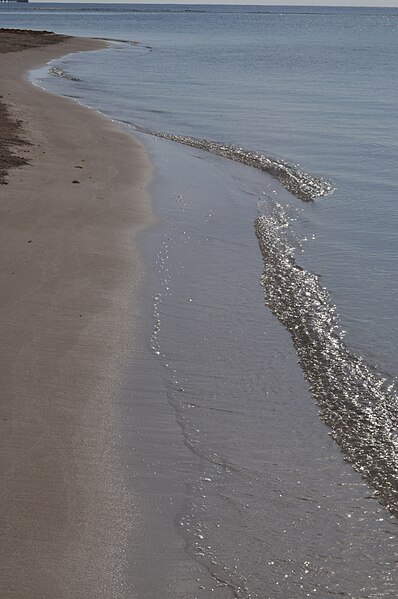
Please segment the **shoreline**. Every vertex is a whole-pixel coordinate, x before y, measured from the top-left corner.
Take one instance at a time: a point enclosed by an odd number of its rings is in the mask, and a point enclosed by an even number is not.
[[[0,319],[3,343],[0,352],[2,391],[0,448],[5,483],[1,490],[1,551],[3,593],[14,598],[118,598],[132,592],[124,586],[124,552],[133,522],[139,517],[137,506],[125,486],[115,432],[120,422],[118,399],[126,354],[139,321],[133,301],[134,288],[144,269],[133,247],[133,235],[153,221],[146,189],[152,171],[143,146],[104,117],[76,103],[41,90],[26,80],[26,72],[66,53],[100,49],[107,46],[98,40],[69,38],[59,43],[0,55],[2,73],[1,92],[12,116],[22,121],[23,137],[30,143],[18,151],[30,164],[9,170],[6,186],[0,186],[1,204],[0,244],[2,256],[0,274],[1,302]]]

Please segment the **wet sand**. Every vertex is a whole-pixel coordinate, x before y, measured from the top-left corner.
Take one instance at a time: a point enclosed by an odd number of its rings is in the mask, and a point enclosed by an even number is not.
[[[99,115],[65,99],[49,95],[24,80],[26,71],[70,52],[98,49],[105,46],[101,41],[67,38],[56,44],[42,45],[36,40],[20,51],[10,52],[17,42],[0,43],[1,91],[11,122],[3,110],[0,127],[10,126],[18,144],[7,148],[8,156],[25,165],[9,169],[0,188],[0,328],[2,341],[0,349],[1,392],[0,419],[0,458],[3,478],[0,488],[0,532],[1,596],[14,599],[113,598],[126,596],[123,555],[140,512],[130,491],[126,490],[123,470],[120,464],[116,433],[120,417],[118,404],[124,361],[138,322],[133,300],[134,288],[142,273],[142,266],[133,248],[133,235],[148,224],[152,217],[144,188],[150,176],[150,166],[142,146]]]

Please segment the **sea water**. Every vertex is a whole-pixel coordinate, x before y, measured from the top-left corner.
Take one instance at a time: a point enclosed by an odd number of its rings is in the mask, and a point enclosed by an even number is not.
[[[95,108],[134,132],[145,143],[156,168],[151,190],[158,224],[140,237],[140,246],[149,270],[141,292],[147,318],[142,329],[141,361],[153,365],[151,384],[143,380],[133,363],[129,374],[132,402],[172,406],[178,423],[174,438],[181,436],[193,461],[179,453],[185,467],[173,466],[174,479],[179,481],[174,518],[189,558],[206,568],[214,582],[180,588],[172,581],[164,596],[306,597],[396,597],[397,580],[396,514],[398,509],[397,454],[398,405],[394,384],[397,373],[398,236],[396,167],[398,155],[396,104],[398,10],[286,7],[36,4],[25,7],[1,7],[1,25],[113,39],[109,50],[68,56],[33,74],[36,83]],[[158,454],[147,463],[170,479],[170,458],[159,443]],[[143,584],[140,597],[153,596],[153,589]],[[150,430],[151,410],[142,428]]]

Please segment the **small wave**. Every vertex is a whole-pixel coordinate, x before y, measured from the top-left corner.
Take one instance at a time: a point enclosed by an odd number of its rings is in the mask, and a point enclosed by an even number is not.
[[[294,245],[289,220],[281,206],[276,203],[273,208],[257,218],[254,226],[264,260],[264,270],[261,280],[266,296],[266,303],[290,333],[298,354],[299,363],[309,384],[313,396],[319,408],[321,417],[332,428],[332,436],[341,447],[346,457],[374,489],[379,501],[398,518],[398,398],[391,384],[360,357],[355,356],[346,346],[335,308],[326,289],[322,287],[318,276],[300,267],[294,259]]]
[[[72,81],[82,81],[77,77],[70,74],[69,74],[59,67],[53,66],[49,68],[49,72],[52,76],[57,77],[63,78]]]
[[[328,181],[321,177],[315,177],[301,170],[296,165],[291,165],[280,159],[272,158],[257,152],[249,151],[235,145],[221,143],[209,140],[155,131],[134,125],[134,127],[137,131],[200,149],[207,152],[230,159],[266,172],[278,180],[284,188],[298,198],[304,201],[310,201],[318,197],[329,195],[334,191],[333,185]]]
[[[99,36],[91,38],[94,39],[109,42],[119,43],[124,45],[133,46],[138,46],[143,48],[153,50],[152,46],[142,44],[141,42],[134,40],[130,40],[121,38],[99,37],[97,37]]]

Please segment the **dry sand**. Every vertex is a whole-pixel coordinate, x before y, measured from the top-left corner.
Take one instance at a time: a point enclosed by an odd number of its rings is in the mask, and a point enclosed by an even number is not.
[[[27,163],[26,158],[20,155],[16,150],[22,146],[24,142],[22,134],[21,122],[17,119],[13,119],[9,113],[9,109],[5,103],[0,101],[0,184],[7,182],[7,172],[11,167],[20,166]],[[35,48],[59,43],[68,38],[50,32],[36,31],[30,31],[7,29],[0,29],[0,53],[18,52],[30,48]]]
[[[30,164],[9,170],[7,185],[0,185],[0,365],[1,387],[0,418],[0,458],[2,477],[0,489],[0,594],[3,599],[88,599],[134,597],[133,589],[125,587],[123,554],[139,511],[124,484],[123,468],[117,451],[118,399],[124,359],[138,321],[131,302],[135,285],[141,275],[141,266],[132,246],[133,235],[152,219],[144,188],[151,172],[143,147],[99,115],[72,102],[47,94],[23,79],[27,70],[68,52],[101,48],[102,42],[70,38],[59,43],[0,54],[0,91],[13,117],[22,121],[22,129],[15,133],[31,143],[17,153]]]

